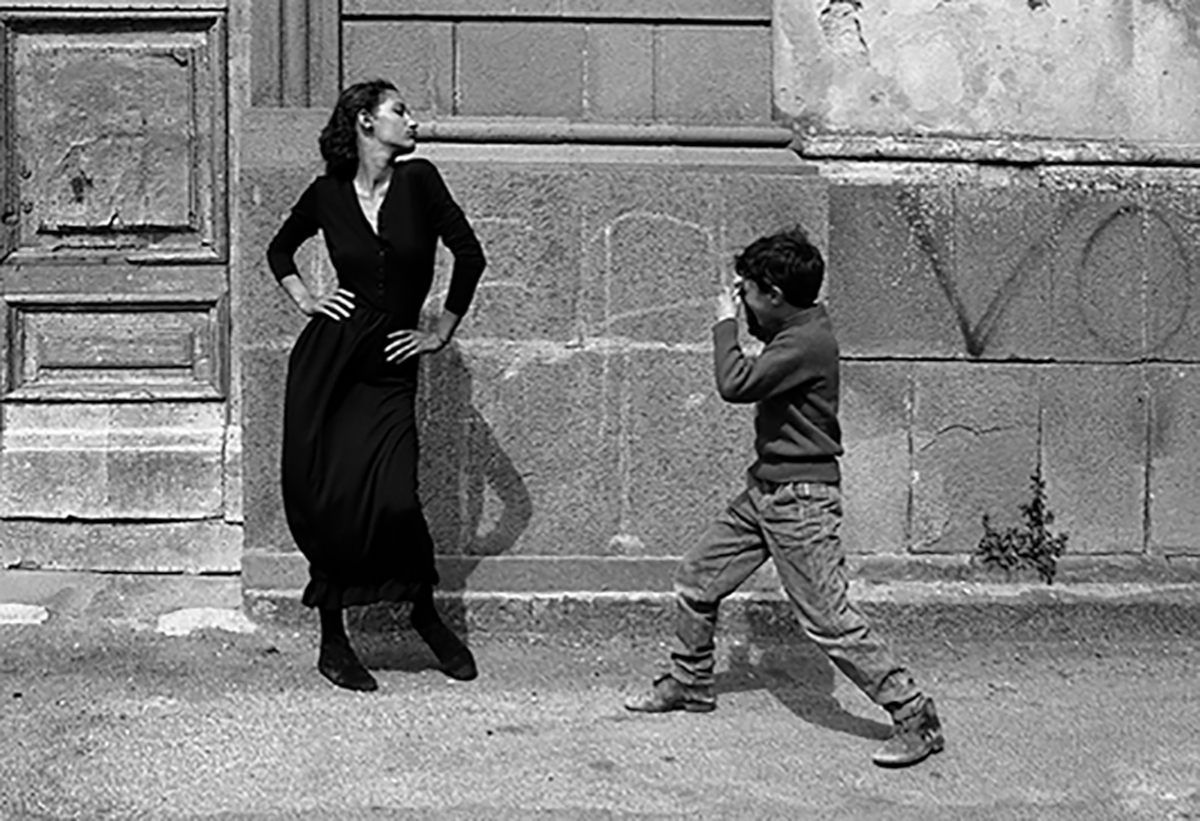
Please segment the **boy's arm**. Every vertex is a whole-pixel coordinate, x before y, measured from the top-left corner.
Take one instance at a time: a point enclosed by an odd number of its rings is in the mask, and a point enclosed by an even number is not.
[[[718,319],[713,328],[715,377],[719,394],[724,400],[734,403],[752,403],[791,389],[809,377],[805,364],[802,350],[785,344],[768,344],[757,358],[748,356],[742,351],[738,341],[737,320],[732,318]]]

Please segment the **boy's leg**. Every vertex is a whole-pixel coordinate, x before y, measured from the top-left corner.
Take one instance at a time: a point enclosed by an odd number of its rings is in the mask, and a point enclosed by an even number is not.
[[[849,599],[844,552],[840,542],[841,500],[837,486],[808,483],[794,483],[763,488],[760,510],[765,539],[785,590],[805,633],[828,654],[837,666],[876,703],[892,710],[920,695],[904,667],[895,661],[887,644],[874,634],[869,623]]]
[[[922,695],[906,668],[896,660],[886,642],[876,635],[865,617],[849,599],[844,552],[840,541],[841,497],[838,487],[818,484],[796,483],[762,488],[760,512],[765,541],[804,631],[858,687],[893,716],[899,732],[912,725],[915,740],[906,738],[904,751],[883,750],[875,756],[877,763],[900,765],[914,762],[941,748],[940,728],[931,702]]]
[[[742,491],[727,507],[708,529],[698,543],[686,553],[677,568],[674,581],[676,600],[676,629],[672,652],[672,676],[686,685],[710,686],[714,680],[714,639],[720,602],[734,591],[767,560],[769,555],[756,519],[748,491]]]
[[[699,542],[684,555],[675,574],[676,621],[672,653],[672,673],[656,681],[651,694],[627,700],[626,707],[634,711],[658,712],[676,709],[711,710],[716,706],[711,687],[714,682],[714,638],[720,602],[739,587],[769,557],[747,491],[735,497],[707,530]]]

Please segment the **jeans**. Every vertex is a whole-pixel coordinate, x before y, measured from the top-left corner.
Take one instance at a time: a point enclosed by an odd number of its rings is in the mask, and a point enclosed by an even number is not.
[[[685,554],[674,577],[677,606],[676,636],[672,652],[673,676],[685,685],[712,685],[714,678],[714,640],[719,604],[769,558],[774,560],[782,585],[807,636],[823,650],[837,667],[873,701],[893,712],[921,695],[906,669],[896,661],[886,643],[875,635],[862,613],[849,601],[844,552],[839,536],[842,511],[840,490],[836,486],[816,483],[769,483],[750,478],[747,488],[735,497],[695,546]]]

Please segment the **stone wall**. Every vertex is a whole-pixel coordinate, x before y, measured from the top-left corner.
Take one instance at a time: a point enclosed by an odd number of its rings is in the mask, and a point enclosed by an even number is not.
[[[454,348],[426,361],[422,379],[423,490],[448,590],[632,592],[667,589],[675,558],[738,485],[751,456],[750,410],[720,403],[712,386],[708,331],[712,291],[729,276],[731,256],[753,237],[797,221],[809,229],[830,260],[826,297],[843,345],[847,543],[866,578],[964,577],[985,514],[1013,523],[1038,471],[1070,544],[1063,579],[1194,579],[1200,560],[1196,497],[1198,183],[1198,18],[1191,6],[1111,0],[931,3],[770,0],[349,0],[57,2],[0,8],[0,59],[6,104],[0,107],[0,348],[0,566],[24,568],[242,575],[247,589],[294,596],[306,574],[283,523],[278,494],[279,429],[286,356],[302,322],[266,271],[264,245],[320,164],[314,141],[340,85],[372,75],[397,80],[425,126],[422,152],[438,164],[482,237],[492,263]],[[316,242],[305,253],[305,274],[327,286],[330,270]],[[436,310],[449,262],[443,258],[428,310]],[[155,103],[165,93],[192,100],[184,109]],[[72,142],[95,131],[104,137],[77,152]]]
[[[1068,563],[1090,579],[1191,576],[1200,547],[1194,512],[1192,388],[1197,372],[1197,139],[1200,56],[1196,12],[1190,7],[1108,0],[1061,3],[849,3],[775,3],[775,99],[777,112],[796,126],[798,153],[818,166],[829,187],[830,305],[844,342],[851,414],[869,410],[871,437],[850,442],[863,467],[847,483],[880,499],[876,528],[881,546],[916,557],[970,553],[982,535],[981,516],[1012,522],[1030,495],[1029,474],[1042,473],[1057,526],[1070,535]]]
[[[1198,249],[1196,173],[1181,170],[1048,168],[1029,170],[872,165],[856,177],[830,186],[830,307],[841,331],[850,388],[847,403],[876,407],[872,425],[892,438],[850,444],[894,471],[870,469],[850,478],[850,483],[895,488],[894,515],[878,527],[882,533],[907,535],[898,546],[915,553],[968,553],[979,540],[983,513],[1010,521],[1030,495],[1029,475],[1042,471],[1058,526],[1069,533],[1071,554],[1165,557],[1200,553],[1191,499],[1196,485],[1189,468],[1195,444],[1187,394],[1198,373],[1195,261]],[[857,389],[858,373],[875,375]]]
[[[1191,89],[1187,45],[1164,33],[1164,21],[1192,19],[1139,9],[1123,25],[1116,6],[1020,7],[1016,26],[999,6],[975,3],[967,9],[776,2],[772,10],[739,4],[587,4],[419,5],[400,15],[392,4],[357,0],[343,5],[341,77],[396,76],[426,124],[423,152],[438,164],[484,241],[491,265],[454,348],[426,361],[422,379],[423,492],[449,591],[639,591],[667,590],[675,559],[739,485],[751,453],[750,409],[724,405],[712,389],[709,333],[712,291],[730,275],[731,256],[753,237],[797,221],[810,230],[830,260],[826,297],[843,345],[847,544],[866,578],[963,578],[987,513],[1001,526],[1016,522],[1034,473],[1044,476],[1057,527],[1071,536],[1061,579],[1105,581],[1191,578],[1200,552],[1192,508],[1196,343],[1197,176],[1190,168],[1193,101],[1141,91],[1137,79],[1166,70]],[[258,260],[249,254],[241,276],[245,409],[246,587],[263,595],[299,589],[306,575],[281,519],[277,466],[285,357],[301,323]],[[264,94],[249,117],[238,204],[242,248],[261,248],[318,166],[314,142],[326,109]],[[1060,51],[1063,39],[1118,49],[1103,60]],[[304,269],[316,281],[329,281],[328,264],[314,248]],[[1076,86],[1060,87],[1055,75],[1088,73]],[[790,148],[771,122],[797,128]],[[437,309],[446,259],[428,309]],[[1041,74],[1016,70],[1036,56]],[[769,568],[751,586],[774,586]]]
[[[490,265],[452,349],[425,360],[421,383],[422,492],[449,590],[661,590],[676,556],[736,487],[751,456],[749,409],[725,406],[713,391],[710,332],[713,294],[730,277],[732,255],[761,232],[800,222],[826,245],[826,184],[787,147],[791,133],[772,125],[769,2],[456,4],[431,2],[406,8],[363,0],[343,4],[341,73],[346,83],[374,76],[393,77],[414,109],[427,139],[418,151],[436,162],[486,247]],[[249,258],[241,280],[246,450],[246,585],[249,591],[296,591],[307,572],[285,528],[278,491],[279,427],[287,353],[303,322],[257,258]],[[240,186],[241,248],[262,248],[319,166],[315,142],[327,108],[282,108],[273,78],[250,113]],[[303,270],[317,283],[332,276],[318,242],[311,244]],[[450,260],[442,257],[427,311],[439,311]]]

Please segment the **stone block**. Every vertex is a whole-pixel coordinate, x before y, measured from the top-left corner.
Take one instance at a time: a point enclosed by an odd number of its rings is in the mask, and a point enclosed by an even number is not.
[[[713,294],[722,280],[718,208],[720,203],[713,174],[687,170],[592,166],[583,172],[581,197],[584,236],[583,281],[580,315],[586,336],[629,339],[646,342],[709,344]]]
[[[307,321],[277,282],[267,266],[266,250],[271,240],[308,184],[321,172],[319,168],[309,170],[269,171],[244,171],[240,191],[240,239],[242,264],[234,285],[239,289],[239,309],[234,321],[238,323],[242,345],[291,344]],[[310,286],[321,288],[336,282],[322,238],[319,234],[303,245],[296,257],[301,276]]]
[[[1200,258],[1200,226],[1194,218],[1200,210],[1200,177],[1195,171],[1172,168],[1169,177],[1146,185],[1141,201],[1144,217],[1144,245],[1146,258],[1142,269],[1147,277],[1145,334],[1147,355],[1153,358],[1174,361],[1200,362],[1200,279],[1195,265]]]
[[[1193,176],[1164,178],[1149,172],[1089,172],[1076,170],[1047,173],[1044,187],[1054,190],[1062,217],[1054,239],[1055,248],[1047,309],[1055,332],[1046,353],[1054,358],[1100,362],[1127,362],[1143,358],[1194,361],[1200,356],[1200,324],[1195,307],[1200,296],[1192,263],[1200,249],[1200,235],[1191,216],[1197,208]]]
[[[535,22],[465,22],[457,25],[458,73],[457,80],[458,114],[469,116],[520,116],[581,118],[583,111],[583,63],[586,41],[585,26],[579,23]]]
[[[1046,359],[1054,350],[1055,315],[1049,308],[1050,285],[1059,232],[1075,213],[1075,203],[1016,174],[988,175],[974,183],[953,186],[954,211],[953,236],[948,264],[938,263],[936,276],[954,316],[967,355],[982,359]]]
[[[45,445],[38,447],[30,441],[25,449],[8,443],[0,459],[3,472],[3,512],[6,517],[31,516],[60,518],[70,516],[98,517],[107,509],[107,454],[102,450],[64,447],[54,451]]]
[[[282,451],[282,432],[288,349],[269,347],[247,347],[242,353],[243,389],[243,477],[246,544],[248,549],[294,551],[295,547],[283,513],[279,470]]]
[[[165,404],[152,406],[63,406],[11,405],[5,408],[5,448],[0,457],[4,515],[16,517],[106,519],[190,519],[220,516],[223,511],[223,414],[220,405],[175,405]]]
[[[1149,546],[1151,551],[1161,555],[1200,554],[1200,508],[1195,501],[1200,498],[1200,368],[1190,365],[1149,366],[1147,371],[1151,408],[1150,427],[1150,453]]]
[[[830,185],[826,296],[844,356],[961,356],[965,351],[964,340],[954,311],[939,280],[938,270],[948,270],[952,263],[953,199],[946,190],[932,187],[915,188],[901,183],[870,185],[839,183]]]
[[[240,401],[233,403],[235,407],[231,411],[231,417],[237,421],[226,429],[223,457],[223,477],[224,517],[226,522],[242,524],[244,520],[243,448],[242,441],[241,412]]]
[[[912,482],[912,550],[916,552],[958,553],[973,552],[983,532],[981,517],[988,513],[997,527],[1018,522],[1020,504],[1028,500],[1029,477],[1037,470],[1039,423],[1038,370],[1035,366],[945,363],[913,365]]]
[[[587,30],[586,115],[589,120],[605,122],[642,122],[652,120],[654,115],[653,81],[654,73],[653,52],[653,31],[649,26],[610,24],[593,24]]]
[[[617,527],[616,419],[605,391],[608,355],[601,351],[519,341],[469,340],[426,361],[419,398],[422,452],[421,476],[422,500],[440,554],[469,556],[516,555],[603,555]]]
[[[241,528],[221,521],[120,523],[114,522],[53,522],[24,520],[0,522],[0,567],[39,568],[60,571],[159,573],[231,573],[240,570],[242,538]]]
[[[749,173],[744,170],[720,175],[717,182],[721,198],[721,268],[732,276],[732,259],[757,238],[797,225],[802,227],[828,260],[829,239],[828,230],[829,207],[825,182],[804,166],[798,164],[787,173]]]
[[[1144,524],[1147,475],[1147,441],[1150,403],[1147,377],[1143,367],[1091,365],[1059,365],[1043,370],[1040,381],[1043,408],[1042,431],[1042,462],[1049,509],[1057,516],[1053,529],[1069,534],[1068,553],[1141,553],[1145,546]]]
[[[133,444],[127,449],[116,449],[107,454],[107,486],[105,514],[125,518],[205,518],[223,515],[223,453],[220,431],[213,431],[206,437],[201,450],[191,450],[181,441],[182,447],[143,448]]]
[[[715,390],[710,351],[639,349],[614,357],[608,389],[617,391],[619,497],[613,500],[620,511],[619,536],[626,543],[621,555],[679,556],[688,549],[733,496],[745,486],[744,472],[753,460],[753,408],[724,403]]]
[[[1085,187],[1064,196],[1075,200],[1073,218],[1065,224],[1057,239],[1059,251],[1051,277],[1050,310],[1055,322],[1055,340],[1049,352],[1056,358],[1097,362],[1122,362],[1141,357],[1146,351],[1146,280],[1143,221],[1136,203],[1136,193],[1109,187],[1091,191]]]
[[[908,521],[912,472],[909,437],[912,402],[912,365],[902,362],[888,363],[843,362],[841,376],[841,401],[839,409],[845,454],[842,460],[844,521],[842,529],[843,542],[849,552],[869,554],[894,554],[906,552],[908,545]]]
[[[408,106],[419,115],[436,116],[454,114],[454,88],[453,23],[446,21],[392,21],[384,20],[356,21],[350,20],[343,25],[342,70],[345,85],[376,78],[386,79],[396,84]]]
[[[710,26],[704,25],[676,26],[664,25],[658,29],[654,82],[656,119],[672,122],[726,124],[771,121],[772,56],[770,30],[765,27]]]
[[[503,339],[569,339],[578,335],[577,312],[580,271],[580,223],[577,174],[559,165],[536,166],[517,164],[462,164],[445,164],[443,175],[483,245],[488,265],[459,338],[488,337]],[[443,254],[437,283],[429,301],[429,309],[438,311],[449,283],[450,254]]]

